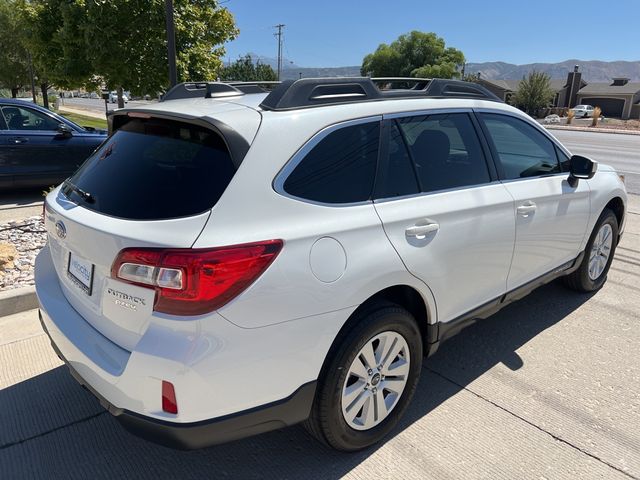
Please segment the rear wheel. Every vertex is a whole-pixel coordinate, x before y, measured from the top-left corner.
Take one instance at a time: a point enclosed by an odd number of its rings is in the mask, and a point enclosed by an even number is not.
[[[420,331],[415,320],[409,312],[395,305],[384,304],[367,313],[330,353],[330,359],[321,377],[311,414],[305,425],[308,431],[321,441],[338,450],[353,451],[365,448],[379,441],[393,429],[411,401],[418,382],[422,363],[422,344]]]
[[[589,292],[594,291],[602,287],[606,280],[607,276],[615,251],[618,240],[618,223],[615,215],[610,209],[605,209],[601,215],[591,235],[586,247],[584,256],[579,268],[568,276],[564,277],[565,284],[576,291],[585,292]]]

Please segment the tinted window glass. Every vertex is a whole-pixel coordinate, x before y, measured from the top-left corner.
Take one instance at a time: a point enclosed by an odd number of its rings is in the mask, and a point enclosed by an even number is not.
[[[377,161],[380,128],[379,121],[340,128],[323,138],[302,160],[284,182],[284,190],[291,195],[309,200],[326,203],[348,203],[369,200],[371,195]]]
[[[556,146],[555,149],[556,149],[557,157],[560,163],[562,171],[565,172],[569,172],[570,170],[570,157],[568,156],[561,150]]]
[[[379,177],[377,181],[376,194],[376,198],[386,198],[414,194],[420,192],[417,182],[413,166],[405,144],[399,129],[396,123],[392,121],[389,131],[389,140],[387,156],[385,160],[382,164]]]
[[[1,108],[9,130],[24,130],[33,131],[37,130],[56,131],[60,123],[47,115],[32,109],[13,106],[5,106]]]
[[[6,130],[7,128],[6,122],[5,121],[4,116],[1,111],[2,110],[0,107],[0,130]]]
[[[510,116],[494,114],[480,114],[482,118],[494,144],[506,179],[516,179],[556,173],[560,172],[560,168],[553,143],[539,131],[521,120]]]
[[[399,120],[399,126],[408,146],[414,164],[421,190],[427,192],[486,183],[490,182],[490,176],[481,146],[472,122],[467,114],[443,114],[405,118]]]
[[[133,119],[116,131],[80,168],[69,182],[93,196],[94,202],[86,201],[67,187],[62,191],[73,200],[85,207],[105,214],[122,218],[145,220],[173,218],[198,214],[212,208],[216,203],[233,177],[235,170],[228,151],[221,137],[214,132],[194,125],[157,119]]]

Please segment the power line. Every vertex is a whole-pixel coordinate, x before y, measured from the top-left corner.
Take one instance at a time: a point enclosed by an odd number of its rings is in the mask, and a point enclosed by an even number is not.
[[[285,26],[284,24],[279,24],[273,27],[277,29],[277,33],[273,35],[277,37],[278,41],[277,67],[277,79],[280,80],[282,68],[282,55],[283,35],[282,31]]]

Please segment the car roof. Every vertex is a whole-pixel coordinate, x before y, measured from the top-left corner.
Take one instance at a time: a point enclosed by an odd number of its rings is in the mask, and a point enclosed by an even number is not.
[[[7,104],[7,105],[26,106],[34,106],[40,108],[42,108],[41,107],[30,100],[26,100],[10,98],[0,98],[0,103]]]

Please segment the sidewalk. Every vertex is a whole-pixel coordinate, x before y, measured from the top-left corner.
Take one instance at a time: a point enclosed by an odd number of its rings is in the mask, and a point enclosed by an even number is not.
[[[458,478],[525,479],[575,478],[640,479],[640,399],[638,395],[640,326],[637,313],[640,309],[640,196],[630,196],[628,224],[604,288],[588,296],[569,291],[557,281],[545,286],[493,316],[463,331],[425,362],[416,395],[403,421],[383,443],[362,452],[347,454],[331,451],[316,442],[298,426],[198,451],[172,451],[128,434],[97,400],[79,386],[59,360],[39,326],[37,311],[33,310],[0,319],[0,469],[2,478],[130,478],[157,480],[167,478],[344,478],[352,479],[405,478],[428,479]]]
[[[541,124],[542,126],[550,130],[558,130],[581,131],[585,132],[606,133],[616,134],[631,135],[640,135],[640,130],[611,129],[606,128],[574,126],[546,124]]]
[[[63,112],[86,116],[94,118],[98,118],[102,120],[106,120],[106,116],[104,112],[100,113],[91,110],[85,109],[68,107],[61,104],[58,108],[59,112]]]

